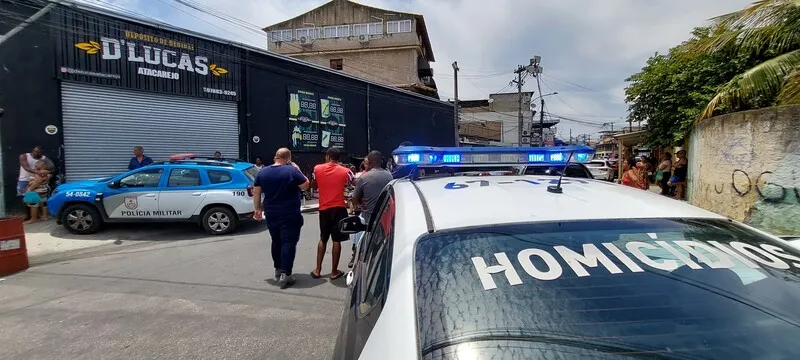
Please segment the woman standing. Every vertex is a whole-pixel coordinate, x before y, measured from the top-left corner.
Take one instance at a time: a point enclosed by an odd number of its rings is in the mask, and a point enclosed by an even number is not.
[[[667,184],[670,186],[675,186],[675,199],[683,200],[684,196],[685,188],[685,183],[688,173],[688,162],[686,156],[686,152],[684,149],[680,149],[676,154],[677,160],[674,165],[673,170],[672,176]]]
[[[622,163],[623,169],[623,175],[619,182],[623,185],[637,188],[641,188],[640,172],[636,167],[636,163],[634,159],[627,159]]]

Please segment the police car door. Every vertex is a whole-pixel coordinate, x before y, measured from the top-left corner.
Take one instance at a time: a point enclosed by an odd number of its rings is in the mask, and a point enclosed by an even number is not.
[[[356,279],[348,303],[351,307],[346,312],[345,326],[342,327],[339,341],[335,350],[334,358],[349,359],[358,359],[382,311],[389,284],[389,277],[391,266],[391,247],[393,243],[394,225],[394,198],[390,188],[381,195],[370,223],[370,227],[361,247],[363,248],[362,261],[358,261],[358,268],[354,271]],[[374,358],[376,354],[368,354],[368,358]]]
[[[196,168],[182,167],[173,167],[169,171],[166,183],[162,188],[159,195],[159,218],[168,219],[188,219],[203,202],[208,192],[204,185],[200,175],[200,170]]]
[[[130,219],[145,219],[152,218],[154,213],[159,210],[158,198],[160,182],[163,176],[164,166],[148,166],[126,174],[118,180],[113,188],[109,189],[109,195],[103,198],[103,205],[108,214],[109,218],[121,220]]]

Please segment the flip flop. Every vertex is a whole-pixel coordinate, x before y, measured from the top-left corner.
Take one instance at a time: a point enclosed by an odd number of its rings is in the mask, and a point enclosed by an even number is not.
[[[346,274],[338,269],[336,274],[331,274],[330,279],[331,280],[335,280],[339,278],[340,278]]]
[[[321,276],[322,275],[314,274],[313,270],[312,272],[311,270],[310,275],[313,279],[319,279]]]

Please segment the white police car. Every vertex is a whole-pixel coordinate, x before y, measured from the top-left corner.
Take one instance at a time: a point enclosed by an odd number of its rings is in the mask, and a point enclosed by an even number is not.
[[[253,164],[233,159],[199,159],[188,155],[179,160],[174,160],[153,164],[112,177],[72,182],[58,186],[47,201],[48,209],[68,231],[78,234],[89,234],[97,232],[104,223],[127,222],[196,222],[201,224],[209,234],[216,235],[228,234],[235,230],[240,220],[250,219],[254,213],[252,185],[258,171]]]
[[[384,189],[370,223],[363,225],[353,216],[340,222],[342,232],[368,231],[358,250],[359,261],[348,277],[349,290],[333,359],[726,359],[800,359],[800,348],[794,345],[800,330],[800,253],[783,240],[707,211],[650,192],[598,180],[529,175],[471,177],[456,175],[433,176],[427,178],[395,180]],[[401,166],[409,160],[423,168],[492,162],[477,149],[404,147],[395,151]],[[496,161],[540,163],[565,158],[564,151],[578,154],[587,148],[506,148],[506,154]]]

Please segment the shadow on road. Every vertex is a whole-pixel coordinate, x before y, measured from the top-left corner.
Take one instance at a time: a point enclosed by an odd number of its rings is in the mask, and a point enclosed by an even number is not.
[[[31,224],[25,226],[25,234],[46,234],[56,239],[77,240],[116,240],[114,244],[120,244],[124,241],[156,241],[195,240],[203,238],[211,238],[200,225],[193,223],[129,223],[107,224],[97,233],[88,235],[79,235],[71,233],[62,226],[50,221]],[[225,236],[245,235],[258,233],[267,230],[263,223],[252,221],[242,221],[234,233]]]
[[[323,284],[328,281],[326,279],[322,278],[315,279],[308,274],[304,274],[295,274],[296,283],[291,286],[291,288],[303,289],[307,289],[316,287]],[[264,280],[269,284],[274,286],[278,286],[278,282],[273,278],[269,278]]]

